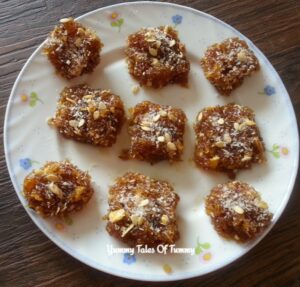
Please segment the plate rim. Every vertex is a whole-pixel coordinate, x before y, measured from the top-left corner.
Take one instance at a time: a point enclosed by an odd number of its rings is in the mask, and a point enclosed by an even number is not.
[[[19,194],[14,172],[10,161],[8,149],[8,121],[10,112],[13,105],[13,100],[15,92],[27,67],[32,61],[35,56],[39,53],[46,40],[45,40],[37,47],[24,64],[15,81],[8,99],[4,120],[3,133],[4,151],[6,164],[13,187],[21,204],[31,219],[44,235],[62,250],[77,260],[95,269],[108,274],[128,279],[152,282],[167,282],[199,277],[219,270],[229,265],[238,260],[254,248],[257,244],[261,242],[274,226],[282,215],[287,205],[293,191],[298,171],[299,163],[299,132],[294,108],[291,99],[287,90],[279,75],[271,63],[259,48],[252,43],[252,41],[232,26],[214,16],[207,13],[188,6],[181,5],[173,3],[156,1],[134,1],[132,2],[125,2],[101,7],[83,14],[75,19],[79,20],[92,14],[118,7],[134,5],[142,5],[144,4],[156,6],[166,6],[176,8],[180,10],[185,10],[199,16],[210,19],[215,22],[223,26],[237,34],[240,38],[245,39],[249,45],[261,58],[272,72],[284,93],[285,102],[288,108],[291,112],[291,116],[297,137],[295,143],[296,159],[293,163],[293,172],[287,187],[287,191],[277,210],[276,214],[267,230],[248,248],[244,250],[240,256],[233,257],[226,261],[223,261],[207,272],[201,273],[201,270],[194,272],[172,274],[171,276],[167,274],[163,275],[153,276],[153,274],[140,274],[132,272],[126,272],[120,269],[112,270],[109,267],[97,264],[92,260],[81,255],[73,252],[76,251],[66,245],[58,237],[53,237],[50,231],[34,216],[32,212],[25,207],[22,201],[21,195]]]

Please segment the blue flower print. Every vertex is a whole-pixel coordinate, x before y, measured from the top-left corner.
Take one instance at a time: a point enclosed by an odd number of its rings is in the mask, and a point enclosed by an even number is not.
[[[21,167],[26,170],[30,169],[32,166],[32,161],[28,158],[23,158],[25,159],[20,159],[19,162]]]
[[[274,87],[269,85],[265,86],[264,90],[264,94],[270,96],[274,94],[275,94],[276,91]]]
[[[177,14],[177,15],[172,16],[172,21],[175,25],[176,26],[182,23],[183,16],[182,18],[182,16]]]
[[[124,253],[123,259],[123,263],[128,264],[128,265],[132,264],[136,262],[136,258],[135,255],[131,255],[130,253]]]

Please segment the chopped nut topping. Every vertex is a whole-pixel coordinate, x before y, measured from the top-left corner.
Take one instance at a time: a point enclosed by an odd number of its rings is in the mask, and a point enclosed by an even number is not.
[[[99,109],[102,110],[106,109],[107,107],[105,103],[101,102],[100,102],[98,106]]]
[[[201,121],[203,116],[204,115],[200,112],[198,116],[198,121]]]
[[[145,131],[149,131],[152,129],[150,127],[146,126],[141,126],[141,129]]]
[[[109,217],[109,221],[113,223],[119,221],[124,218],[125,214],[126,214],[124,209],[117,209],[119,210],[111,211],[108,216]]]
[[[157,139],[159,142],[164,142],[165,141],[165,137],[163,136],[158,136]]]
[[[223,118],[219,118],[217,122],[219,123],[217,124],[224,124],[224,119]]]
[[[125,237],[128,232],[130,232],[132,228],[134,228],[135,225],[132,223],[132,224],[128,226],[129,227],[125,229],[121,236],[121,237]]]
[[[220,148],[222,148],[226,146],[226,143],[221,141],[217,142],[216,141],[215,145]]]
[[[233,209],[236,213],[241,214],[245,213],[244,212],[244,210],[239,206],[234,206]]]
[[[166,215],[162,215],[161,220],[161,224],[166,225],[168,224],[169,220],[168,216]]]
[[[78,123],[78,127],[82,127],[85,123],[85,120],[84,119],[80,119],[80,121]]]
[[[170,142],[171,141],[171,137],[169,133],[165,133],[164,136],[167,142]]]
[[[135,226],[140,225],[142,224],[144,220],[143,217],[139,216],[133,214],[133,215],[130,216],[132,222]]]
[[[167,146],[168,150],[172,151],[176,151],[177,149],[176,145],[172,142],[167,142]]]
[[[242,162],[251,160],[253,158],[251,156],[245,155],[241,160]]]
[[[53,174],[49,174],[46,176],[47,180],[54,182],[55,182],[59,180],[59,177],[57,175]]]
[[[157,114],[153,117],[153,121],[156,122],[160,119],[160,114]]]
[[[234,128],[235,130],[239,130],[240,128],[240,127],[239,123],[235,122],[234,124]]]
[[[164,110],[160,110],[159,112],[160,116],[162,116],[163,117],[168,115],[168,113]]]
[[[232,140],[229,134],[227,133],[225,133],[224,136],[224,141],[228,144],[232,142]]]
[[[49,186],[49,190],[53,193],[55,194],[61,199],[63,198],[63,194],[62,191],[55,183],[51,182],[50,182]]]
[[[94,121],[95,120],[99,119],[100,115],[100,113],[97,109],[95,112],[94,110],[93,117]]]
[[[245,49],[242,49],[237,55],[237,59],[242,62],[246,62],[247,60],[247,53]]]
[[[169,46],[172,47],[176,44],[176,41],[174,39],[169,42]]]
[[[157,40],[158,41],[155,41],[156,46],[158,49],[161,45],[161,41]]]
[[[74,120],[70,120],[69,123],[70,126],[74,128],[77,128],[78,126],[78,121]]]
[[[149,47],[149,52],[152,56],[156,57],[158,53],[158,50],[151,47]]]
[[[141,201],[139,205],[141,207],[145,206],[149,204],[149,200],[147,199],[145,199]]]

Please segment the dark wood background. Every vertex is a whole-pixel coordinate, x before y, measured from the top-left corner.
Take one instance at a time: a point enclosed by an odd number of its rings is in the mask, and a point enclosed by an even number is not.
[[[14,191],[7,170],[3,150],[3,140],[1,140],[0,183],[0,286],[103,286],[147,286],[152,284],[118,278],[87,267],[62,251],[43,235],[30,219],[21,205]],[[235,27],[254,42],[265,54],[274,66],[285,84],[290,95],[299,121],[300,113],[300,0],[232,0],[228,1],[206,0],[177,0],[172,2],[189,6],[211,14]],[[300,287],[300,182],[298,177],[292,196],[285,212],[270,234],[254,249],[238,261],[223,269],[200,278],[170,283],[175,286],[216,286],[220,287],[229,286],[250,287],[254,286],[269,287]],[[68,16],[77,16],[100,7],[121,2],[112,0],[99,1],[93,0],[0,0],[0,121],[1,137],[3,137],[3,122],[7,101],[14,82],[23,65],[34,50],[44,39],[58,19]],[[168,286],[169,283],[152,283],[156,286]]]

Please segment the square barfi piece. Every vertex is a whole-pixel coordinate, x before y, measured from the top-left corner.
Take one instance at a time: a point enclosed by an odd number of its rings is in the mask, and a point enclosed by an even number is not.
[[[40,215],[44,217],[54,217],[52,216],[63,217],[73,212],[79,211],[86,205],[92,196],[94,191],[91,181],[90,175],[86,172],[82,171],[77,167],[68,161],[64,161],[60,162],[48,162],[41,168],[33,171],[25,177],[23,185],[23,191],[29,207],[34,210]]]
[[[100,61],[100,52],[103,45],[100,39],[93,31],[71,18],[60,19],[60,23],[56,26],[47,39],[43,51],[46,54],[58,73],[66,79],[71,79],[82,75],[86,73],[91,73]]]
[[[186,118],[184,112],[180,109],[169,106],[156,104],[148,101],[137,104],[132,110],[132,114],[129,123],[129,133],[131,141],[131,144],[129,152],[129,158],[146,161],[153,163],[163,160],[176,161],[180,160],[184,147],[183,140]]]
[[[129,73],[143,86],[159,88],[171,83],[177,83],[187,87],[188,79],[188,75],[190,68],[190,64],[186,57],[185,47],[179,40],[177,31],[168,25],[155,28],[144,28],[133,34],[128,37],[126,51]]]
[[[106,228],[109,234],[131,246],[141,245],[151,247],[156,247],[161,244],[174,244],[179,238],[179,234],[176,217],[176,208],[180,197],[174,192],[172,187],[167,181],[157,180],[139,173],[129,172],[117,179],[115,184],[110,188],[108,199],[109,208],[107,216],[108,222]]]
[[[64,88],[60,95],[58,103],[55,117],[49,120],[49,124],[57,128],[60,133],[65,137],[81,142],[88,143],[99,146],[106,147],[112,146],[116,141],[117,135],[120,131],[124,120],[124,106],[119,96],[113,94],[108,90],[102,90],[90,88],[86,85],[77,85],[79,86],[68,87]]]
[[[220,43],[214,44],[207,49],[204,56],[201,60],[201,65],[204,71],[205,76],[218,91],[223,95],[228,96],[236,88],[241,85],[245,77],[250,76],[255,71],[259,69],[259,63],[255,55],[249,48],[246,42],[237,38],[229,38]]]
[[[218,106],[205,108],[198,114],[194,128],[196,134],[195,161],[197,165],[205,169],[211,169],[228,172],[234,174],[236,170],[250,168],[252,163],[261,163],[265,160],[264,155],[264,146],[259,129],[255,121],[254,113],[250,108],[241,106],[236,104],[229,104],[224,106]]]
[[[260,195],[253,187],[246,183],[238,181],[233,181],[224,184],[220,184],[213,188],[206,199],[205,204],[207,214],[211,217],[212,222],[217,232],[222,236],[228,239],[231,239],[241,243],[247,242],[256,238],[270,225],[273,215],[273,214],[269,212],[267,203],[261,199]]]

